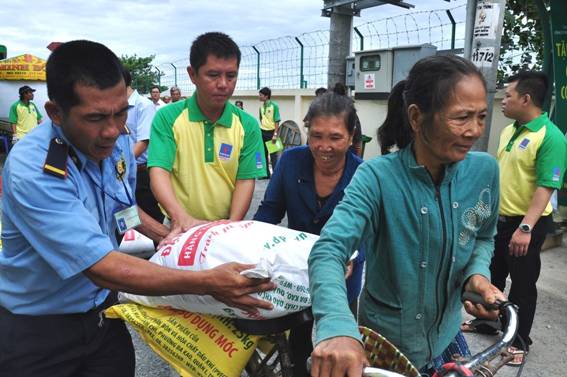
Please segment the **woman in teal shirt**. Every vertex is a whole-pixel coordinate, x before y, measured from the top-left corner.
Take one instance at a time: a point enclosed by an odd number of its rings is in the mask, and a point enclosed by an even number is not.
[[[486,153],[469,152],[475,142],[483,134],[487,109],[485,83],[480,72],[469,62],[456,56],[435,56],[420,60],[411,70],[407,79],[390,98],[388,121],[382,127],[381,135],[388,134],[400,150],[361,165],[345,191],[345,196],[324,228],[310,255],[309,262],[310,286],[316,323],[316,346],[312,355],[314,376],[359,375],[366,362],[356,323],[348,308],[343,275],[347,261],[361,241],[367,253],[366,281],[360,300],[360,324],[378,331],[398,347],[423,373],[430,373],[438,367],[444,353],[456,340],[461,347],[460,352],[468,352],[464,338],[458,336],[461,319],[461,290],[477,292],[489,302],[504,296],[490,284],[489,270],[498,211],[498,170],[496,161]],[[490,314],[467,302],[466,310],[482,317]]]

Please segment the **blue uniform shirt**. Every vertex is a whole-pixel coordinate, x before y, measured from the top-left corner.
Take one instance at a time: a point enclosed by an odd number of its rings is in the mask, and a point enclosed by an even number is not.
[[[68,143],[60,129],[49,120],[41,124],[15,145],[8,156],[3,172],[2,223],[3,250],[0,254],[0,305],[13,313],[20,314],[37,315],[86,312],[102,303],[108,295],[108,290],[96,286],[82,273],[117,247],[114,213],[130,204],[135,188],[136,167],[130,137],[122,134],[118,139],[111,156],[102,161],[102,168],[75,148],[77,163],[67,156],[67,177],[63,179],[44,173],[43,168],[50,142],[56,136]],[[116,166],[123,158],[127,169],[122,180],[118,179]]]
[[[132,138],[134,144],[140,141],[149,140],[150,138],[151,125],[156,112],[156,108],[150,100],[142,96],[134,89],[128,100],[130,107],[128,110],[128,115],[126,124],[129,129],[131,138]],[[137,159],[137,164],[143,164],[147,163],[147,149]]]

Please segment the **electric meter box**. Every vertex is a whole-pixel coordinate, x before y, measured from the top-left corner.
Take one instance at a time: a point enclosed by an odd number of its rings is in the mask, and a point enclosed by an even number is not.
[[[389,49],[371,50],[356,52],[354,59],[355,70],[354,77],[355,99],[387,99],[393,86],[398,82],[406,78],[410,70],[415,63],[422,58],[436,54],[437,50],[435,46],[428,44],[423,45],[405,46]],[[347,70],[347,84],[348,82],[348,68]]]
[[[354,56],[350,56],[346,58],[345,85],[351,89],[355,89],[355,58]]]

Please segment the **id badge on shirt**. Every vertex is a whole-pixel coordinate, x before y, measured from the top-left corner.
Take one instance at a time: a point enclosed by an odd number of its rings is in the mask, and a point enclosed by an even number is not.
[[[120,234],[124,234],[128,230],[136,227],[142,223],[139,217],[137,205],[133,205],[117,212],[114,215],[118,230]]]

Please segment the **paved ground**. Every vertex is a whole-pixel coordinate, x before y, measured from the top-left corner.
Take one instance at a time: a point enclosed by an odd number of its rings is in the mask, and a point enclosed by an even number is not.
[[[542,252],[542,270],[540,279],[538,283],[539,291],[538,307],[531,337],[534,341],[524,369],[522,375],[528,377],[557,377],[566,375],[567,365],[567,247],[563,246]],[[168,366],[134,335],[137,361],[136,377],[172,377],[177,375]],[[473,334],[467,336],[472,352],[478,352],[494,342],[496,338]],[[252,205],[247,217],[253,216],[265,190],[268,181],[258,181]],[[518,368],[504,367],[497,375],[503,377],[513,377],[518,372]],[[567,237],[562,244],[567,245]]]

